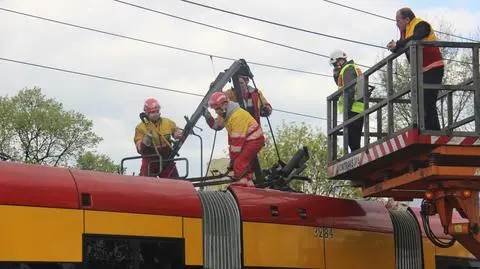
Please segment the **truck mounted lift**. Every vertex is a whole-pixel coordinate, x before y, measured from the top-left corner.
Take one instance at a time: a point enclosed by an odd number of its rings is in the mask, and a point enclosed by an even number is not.
[[[404,200],[423,199],[421,211],[425,233],[434,244],[441,247],[450,247],[456,240],[480,260],[480,221],[479,202],[480,180],[480,102],[479,43],[439,42],[420,42],[411,43],[402,50],[385,58],[367,71],[355,81],[338,90],[327,98],[328,120],[328,175],[331,180],[349,180],[353,186],[361,187],[364,197],[388,197],[399,201]],[[423,50],[424,46],[435,46],[445,48],[470,50],[472,58],[464,64],[471,68],[471,77],[464,78],[464,82],[456,85],[443,85],[424,84],[422,69]],[[426,130],[423,93],[428,90],[439,90],[437,105],[446,104],[446,121],[441,130]],[[348,104],[344,105],[343,122],[339,124],[337,114],[337,104],[339,97],[358,86],[363,95],[364,111],[352,118],[346,119]],[[409,86],[404,89],[394,88],[394,62],[406,52],[410,54],[410,69]],[[453,110],[455,100],[454,92],[469,91],[473,100],[473,112],[460,120],[454,121]],[[353,152],[348,152],[348,125],[360,118],[364,118],[364,126],[362,135],[363,145]],[[445,233],[453,238],[448,242],[439,240],[429,227],[428,217],[438,214]],[[400,105],[406,106],[410,116],[409,125],[396,131],[394,122],[396,117],[394,107]],[[371,90],[369,80],[380,74],[385,78],[386,84],[383,88]],[[463,219],[463,223],[451,221],[454,208]],[[343,149],[337,149],[338,138],[343,136]],[[379,97],[375,91],[383,90],[383,95]],[[444,60],[447,72],[448,60]],[[372,119],[377,124],[369,124]],[[371,133],[371,127],[377,129]]]

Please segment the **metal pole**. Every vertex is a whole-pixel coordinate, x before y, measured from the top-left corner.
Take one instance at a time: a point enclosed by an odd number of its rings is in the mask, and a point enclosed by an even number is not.
[[[395,132],[394,131],[394,126],[393,105],[393,100],[390,99],[393,94],[393,64],[392,60],[388,60],[390,61],[387,61],[387,86],[386,84],[387,90],[387,95],[388,99],[387,108],[387,114],[388,134],[390,135]]]
[[[332,100],[327,100],[327,135],[328,133],[327,141],[328,145],[327,150],[327,155],[328,163],[330,164],[333,160],[333,156],[332,152],[334,144],[333,146],[332,142],[332,134],[330,134],[330,131],[332,128],[333,123],[331,122],[332,120],[331,115],[332,117],[331,104]]]
[[[418,90],[417,92],[418,87],[417,64],[417,53],[416,49],[417,49],[416,43],[412,45],[411,44],[409,49],[410,55],[410,63],[411,83],[410,88],[411,110],[411,124],[413,128],[417,128],[418,126]]]
[[[453,125],[453,91],[450,91],[447,95],[447,111],[448,123],[448,127]]]
[[[348,111],[351,104],[349,102],[348,98],[346,98],[347,96],[346,91],[350,90],[349,89],[345,89],[345,87],[342,87],[343,91],[342,93],[343,103],[343,125],[348,119]],[[343,151],[344,155],[348,154],[348,148],[349,140],[348,142],[349,131],[348,124],[345,124],[343,130]]]
[[[365,111],[369,108],[370,94],[369,90],[368,89],[369,81],[369,77],[365,75],[363,81],[362,85],[359,86],[363,87],[363,89],[364,97],[363,95],[364,112],[361,113],[364,113],[363,118],[364,116],[364,147],[370,146],[369,145],[370,140],[369,119],[369,114],[366,114]]]
[[[475,133],[480,133],[480,85],[479,54],[479,50],[480,46],[476,45],[473,49],[472,59],[473,61],[473,85],[475,90],[474,95],[474,107],[475,127]]]
[[[382,138],[382,107],[380,107],[377,111],[377,136],[376,136],[378,140]]]
[[[196,134],[192,129],[192,133],[191,134],[199,138],[200,142],[200,175],[203,176],[203,140],[201,136]],[[201,185],[200,190],[203,190],[203,186],[202,187]]]
[[[338,115],[337,100],[339,99],[332,99],[333,104],[331,114],[332,112],[333,117],[332,118],[332,129],[337,126],[338,119]],[[332,160],[336,160],[338,156],[337,155],[337,151],[338,147],[337,142],[338,144],[338,133],[333,133],[332,136]]]
[[[417,64],[416,68],[417,74],[417,89],[418,97],[417,95],[418,105],[418,111],[419,127],[421,131],[425,130],[425,102],[424,98],[425,94],[424,93],[423,72],[423,45],[418,45],[416,46],[417,50]]]

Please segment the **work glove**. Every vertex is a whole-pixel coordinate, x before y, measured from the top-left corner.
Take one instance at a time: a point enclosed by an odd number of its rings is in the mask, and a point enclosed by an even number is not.
[[[261,104],[260,112],[260,116],[265,117],[270,115],[271,113],[271,112],[268,106],[262,105]]]
[[[153,146],[152,145],[152,134],[153,133],[149,132],[148,133],[144,135],[142,143],[146,146],[149,147]]]
[[[181,129],[177,128],[173,133],[173,135],[174,139],[178,140],[182,138],[183,134],[183,131]]]
[[[149,147],[152,147],[154,143],[155,144],[158,145],[160,141],[158,140],[160,139],[158,133],[155,132],[153,133],[150,131],[146,133],[143,139],[143,144],[144,144]]]

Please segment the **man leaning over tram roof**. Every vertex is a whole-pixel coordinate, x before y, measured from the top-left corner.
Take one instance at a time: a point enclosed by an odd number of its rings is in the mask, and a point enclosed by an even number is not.
[[[387,48],[394,53],[406,46],[408,42],[412,40],[433,41],[438,41],[434,30],[429,23],[417,17],[410,8],[400,8],[396,14],[396,24],[402,37],[396,41],[391,41],[387,44]],[[428,84],[442,84],[444,73],[444,67],[443,58],[439,47],[429,46],[425,46],[423,49],[423,64],[422,68],[423,76],[423,83]],[[430,130],[440,130],[440,124],[437,111],[436,102],[438,94],[438,90],[429,90],[424,90],[424,104],[423,102],[425,117],[425,129]],[[408,61],[410,61],[410,55],[408,49],[405,53]]]

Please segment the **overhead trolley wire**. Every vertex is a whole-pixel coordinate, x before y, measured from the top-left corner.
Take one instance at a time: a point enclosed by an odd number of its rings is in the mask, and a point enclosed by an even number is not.
[[[223,28],[199,22],[178,16],[170,14],[157,10],[123,1],[117,0],[113,0],[113,1],[137,8],[152,12],[171,17],[204,26],[234,34],[275,45],[295,50],[329,59],[330,57],[325,54],[314,52],[306,50],[276,42],[264,39],[241,33]],[[274,68],[297,72],[310,74],[327,77],[332,77],[331,75],[301,70],[282,67],[259,63],[249,61],[249,63],[261,66]],[[231,58],[220,56],[215,56],[213,57],[224,59],[233,60],[235,59]],[[370,68],[372,67],[367,65],[356,63],[356,65],[366,68]],[[384,86],[385,85],[377,82],[371,82],[371,84],[380,85]],[[202,55],[211,57],[213,55],[202,53]],[[155,42],[146,41],[151,44],[154,44]],[[382,72],[386,72],[385,70],[379,70]],[[188,50],[190,52],[196,52]]]
[[[329,59],[330,57],[325,54],[307,50],[281,43],[261,38],[246,34],[213,25],[200,22],[182,17],[146,7],[123,1],[117,0],[113,0],[113,1],[133,7],[141,9],[166,16],[196,24],[200,25],[221,31],[244,37],[263,42],[278,46],[297,51],[317,56]],[[367,65],[357,63],[358,66],[361,66],[367,68],[372,67]]]
[[[122,38],[138,42],[172,49],[185,52],[209,57],[213,57],[218,59],[229,60],[235,61],[235,58],[217,55],[198,51],[179,47],[142,39],[120,34],[110,32],[80,25],[53,19],[9,9],[0,7],[0,10],[11,13],[54,23],[84,30],[95,32],[120,38]],[[271,68],[294,72],[307,74],[325,77],[332,77],[332,75],[321,73],[297,69],[281,66],[268,64],[252,61],[248,61],[249,64]],[[326,55],[292,47],[290,48],[323,57],[330,58]],[[367,68],[371,67],[357,63],[357,65]],[[265,40],[266,42],[275,43],[279,45],[284,46],[279,43],[269,41]],[[376,82],[371,82],[371,84],[384,85]],[[228,30],[224,30],[234,33],[236,32]],[[290,46],[285,45],[286,48]],[[206,23],[205,26],[209,26]],[[257,37],[251,37],[255,39]],[[241,35],[245,35],[240,33],[239,33]],[[216,28],[218,27],[212,26]]]
[[[250,19],[286,28],[312,34],[340,40],[344,41],[378,48],[385,49],[385,46],[382,46],[369,43],[355,40],[351,39],[323,33],[294,26],[287,25],[282,23],[272,21],[243,14],[223,9],[203,4],[195,2],[188,0],[179,0],[191,4],[214,10],[233,15]],[[133,4],[126,2],[118,0],[112,0],[114,1],[122,3],[129,5],[133,5]]]
[[[391,21],[396,22],[396,20],[391,18],[374,13],[357,8],[356,8],[346,5],[336,2],[328,0],[323,0],[323,1],[342,7],[360,12],[366,14],[380,18]],[[469,38],[464,37],[440,31],[435,30],[437,33],[454,37],[474,42],[480,42],[480,41]]]
[[[0,7],[0,10],[12,13],[42,20],[63,25],[76,28],[108,35],[131,40],[152,45],[154,45],[186,52],[204,56],[233,61],[238,60],[234,58],[212,54],[179,47],[146,40],[124,35],[105,31],[93,28],[65,22],[35,15],[30,14],[17,11]],[[331,77],[331,75],[297,69],[288,67],[249,61],[249,64],[283,70],[326,77]]]
[[[384,49],[385,47],[369,43],[336,36],[322,33],[297,27],[284,24],[264,19],[243,14],[219,8],[203,4],[188,0],[179,0],[191,4],[214,10],[226,13],[233,15],[267,23],[282,27],[288,28],[294,30],[300,31],[332,38],[354,43],[380,48]],[[324,0],[326,2],[346,8],[384,19],[395,22],[395,20],[391,18],[370,12],[332,1]],[[480,42],[477,40],[460,36],[439,31],[434,31],[438,33],[451,36],[462,39],[467,40],[474,42]],[[113,0],[119,2],[128,3],[119,0]]]
[[[150,88],[166,91],[194,96],[204,97],[202,96],[204,95],[191,92],[176,90],[168,88],[155,86],[142,83],[134,82],[103,76],[97,75],[81,72],[55,67],[27,62],[8,58],[0,57],[0,60],[10,62],[26,65],[57,71],[84,76],[88,77],[117,82],[125,84],[133,85],[138,86]]]
[[[386,47],[370,43],[355,40],[327,34],[322,33],[297,27],[284,24],[272,21],[251,16],[231,11],[211,6],[195,2],[188,0],[179,0],[191,4],[214,10],[225,13],[258,21],[290,29],[309,33],[327,37],[353,43],[382,49],[386,49]],[[453,62],[464,63],[468,64],[467,62],[451,59],[444,59],[449,60]],[[118,0],[112,0],[114,1],[132,5],[134,5],[130,3]],[[368,68],[368,66],[363,66]],[[356,64],[360,66],[360,64]]]
[[[97,75],[88,73],[71,70],[68,69],[39,64],[23,61],[2,57],[0,57],[0,60],[3,61],[32,66],[40,68],[78,75],[93,78],[116,82],[131,85],[149,88],[182,94],[200,97],[205,97],[201,94],[187,91],[177,90],[169,88],[156,86],[143,83],[135,82],[104,76]],[[273,110],[288,114],[323,120],[328,120],[325,118],[312,115],[293,112],[285,110],[277,109],[273,109]]]

